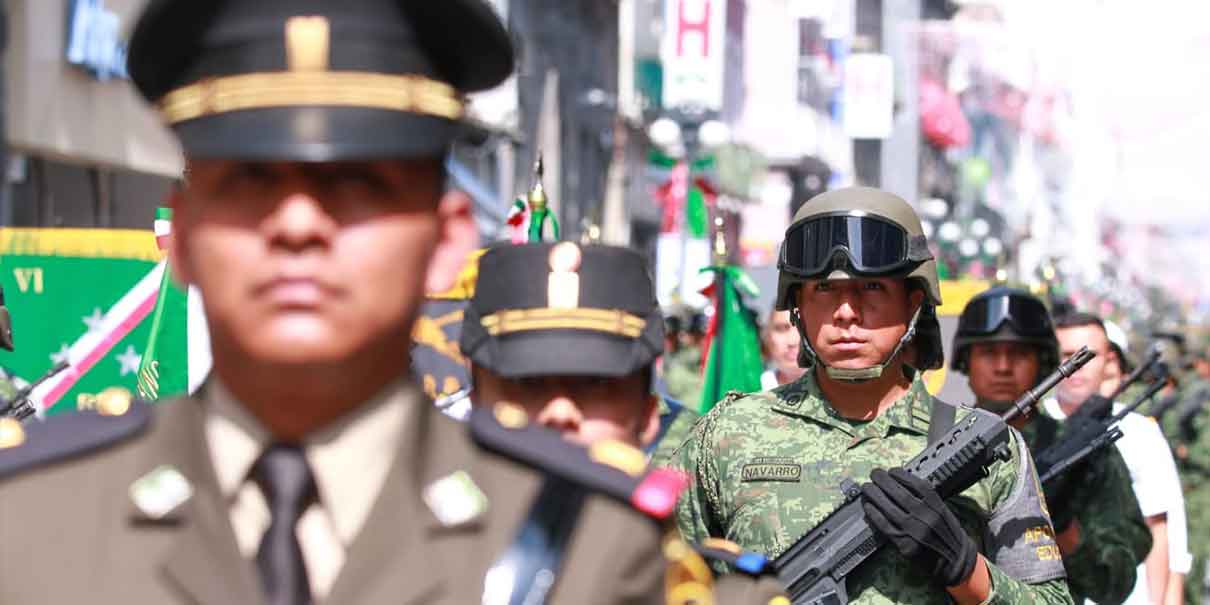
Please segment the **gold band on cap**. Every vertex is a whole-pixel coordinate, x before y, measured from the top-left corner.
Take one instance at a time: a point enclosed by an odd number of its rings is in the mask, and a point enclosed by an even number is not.
[[[490,335],[494,336],[526,331],[558,329],[576,329],[601,332],[637,339],[646,324],[646,320],[619,310],[601,309],[578,307],[580,308],[538,308],[500,311],[482,318],[481,323]]]
[[[433,116],[453,120],[462,118],[465,103],[452,86],[419,75],[401,75],[348,71],[290,71],[255,73],[210,78],[171,91],[159,101],[159,110],[169,125],[206,116],[242,110],[306,106],[341,106],[389,110]]]

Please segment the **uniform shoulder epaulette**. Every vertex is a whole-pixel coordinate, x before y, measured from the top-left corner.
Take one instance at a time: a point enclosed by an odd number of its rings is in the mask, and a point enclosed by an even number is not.
[[[108,448],[140,435],[150,424],[152,413],[148,403],[133,398],[125,389],[108,389],[97,396],[91,409],[48,417],[41,421],[34,420],[23,424],[12,418],[0,418],[0,479]]]
[[[685,489],[687,482],[683,475],[670,469],[648,469],[646,454],[631,445],[612,440],[598,442],[587,448],[567,442],[557,432],[529,422],[527,414],[519,407],[508,404],[499,404],[491,409],[476,407],[470,415],[469,424],[472,439],[482,448],[621,502],[656,520],[663,521],[671,516],[680,493]]]

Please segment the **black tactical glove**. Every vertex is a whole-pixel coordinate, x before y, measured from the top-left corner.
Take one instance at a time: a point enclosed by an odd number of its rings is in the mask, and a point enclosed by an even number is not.
[[[871,474],[871,482],[862,485],[863,509],[872,528],[885,537],[906,557],[926,573],[942,581],[945,586],[955,586],[968,579],[973,572],[977,561],[977,548],[974,542],[966,533],[957,518],[927,481],[913,476],[900,467],[890,470],[876,469]]]

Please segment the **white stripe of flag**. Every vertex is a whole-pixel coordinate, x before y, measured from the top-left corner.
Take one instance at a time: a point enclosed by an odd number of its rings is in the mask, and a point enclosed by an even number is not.
[[[31,400],[37,403],[42,412],[56,404],[80,379],[121,340],[133,330],[153,309],[157,298],[160,283],[167,261],[160,261],[155,267],[113,305],[105,314],[98,329],[88,331],[69,347],[67,357],[70,367],[44,383],[33,391]]]

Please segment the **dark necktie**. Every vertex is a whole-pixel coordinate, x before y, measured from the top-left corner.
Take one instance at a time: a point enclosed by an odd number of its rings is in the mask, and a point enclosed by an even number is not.
[[[271,522],[260,543],[256,559],[268,605],[307,605],[312,603],[306,569],[295,529],[301,515],[316,498],[316,487],[313,476],[302,451],[298,446],[277,444],[266,449],[252,470],[252,475],[266,496],[271,514]]]

